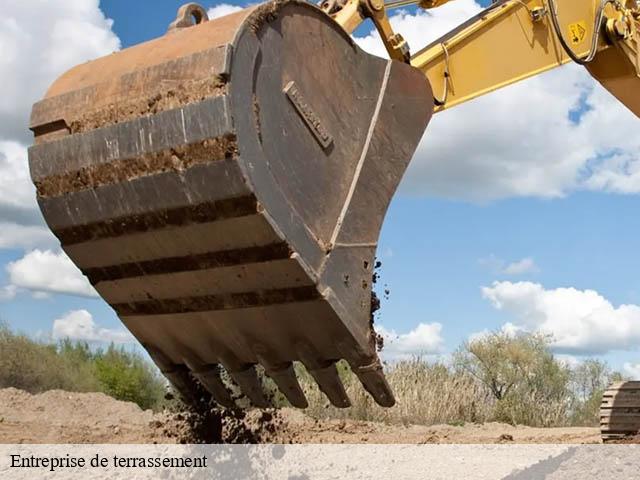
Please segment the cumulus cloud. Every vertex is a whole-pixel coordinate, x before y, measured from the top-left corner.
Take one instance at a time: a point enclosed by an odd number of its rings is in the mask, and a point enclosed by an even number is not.
[[[432,355],[442,353],[444,344],[442,336],[442,326],[439,322],[430,324],[420,323],[416,328],[407,333],[399,334],[394,330],[388,330],[382,326],[376,327],[378,334],[382,336],[384,340],[384,347],[382,354],[386,360],[398,360],[410,358],[416,356]]]
[[[41,98],[50,84],[64,71],[77,64],[112,52],[120,47],[119,40],[112,30],[112,21],[105,18],[99,7],[99,0],[57,0],[46,2],[36,0],[8,1],[3,6],[0,22],[0,77],[3,81],[3,93],[0,97],[0,248],[17,248],[50,247],[57,244],[43,224],[35,199],[35,192],[29,176],[26,146],[32,142],[32,136],[28,129],[29,117],[32,104]]]
[[[553,347],[557,352],[572,354],[600,354],[617,350],[630,350],[640,348],[640,305],[621,305],[616,307],[596,291],[571,288],[546,289],[538,283],[526,282],[494,282],[492,286],[482,288],[482,295],[497,309],[505,312],[513,317],[509,328],[530,331],[538,331],[553,335]]]
[[[99,7],[99,0],[57,0],[46,2],[38,0],[5,1],[0,20],[0,49],[3,53],[0,57],[0,76],[3,80],[3,94],[0,98],[0,139],[29,143],[31,138],[27,128],[31,105],[40,98],[55,78],[74,65],[112,52],[120,47],[119,40],[112,30],[112,21],[105,18]]]
[[[640,125],[639,120],[589,76],[585,69],[576,65],[568,65],[490,94],[436,115],[427,129],[402,185],[402,191],[409,194],[436,196],[482,202],[509,197],[562,197],[575,190],[591,190],[621,193],[640,193],[640,138],[635,133]],[[392,16],[391,23],[408,41],[414,52],[479,11],[481,7],[472,0],[459,0],[430,11],[413,14],[402,12]],[[384,49],[375,32],[357,40],[362,48],[385,57]]]
[[[210,19],[213,19],[228,15],[244,9],[245,7],[224,3],[216,5],[208,10],[207,12]]]
[[[63,252],[54,252],[50,250],[40,250],[36,249],[28,253],[22,258],[14,262],[10,262],[6,268],[9,276],[10,284],[17,288],[26,289],[34,292],[57,293],[87,297],[98,297],[97,293],[80,271]]]
[[[640,363],[625,363],[623,366],[624,373],[629,376],[632,380],[640,380]]]
[[[99,327],[95,322],[91,314],[86,310],[75,310],[67,313],[53,322],[52,337],[57,340],[68,338],[72,340],[77,340],[89,342],[124,343],[130,343],[135,341],[134,337],[127,331],[123,329],[109,329]]]

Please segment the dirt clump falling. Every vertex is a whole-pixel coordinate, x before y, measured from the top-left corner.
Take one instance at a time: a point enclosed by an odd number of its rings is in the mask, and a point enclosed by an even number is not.
[[[381,301],[374,289],[380,278],[380,270],[382,266],[382,262],[376,259],[374,262],[374,266],[372,276],[371,303],[370,310],[370,321],[369,323],[372,340],[378,352],[382,351],[384,347],[384,339],[375,329],[375,314],[381,309]],[[387,299],[389,294],[389,290],[385,288],[385,299]]]
[[[240,444],[273,442],[277,440],[284,420],[277,409],[254,409],[248,410],[239,408],[235,409],[221,408],[207,396],[203,396],[196,404],[187,404],[177,401],[166,415],[164,420],[156,421],[155,427],[161,430],[162,435],[183,444],[222,443]],[[167,400],[173,400],[173,394],[167,394]]]

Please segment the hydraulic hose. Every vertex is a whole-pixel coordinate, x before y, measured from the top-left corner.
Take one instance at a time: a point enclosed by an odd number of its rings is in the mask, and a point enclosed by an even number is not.
[[[568,56],[576,63],[583,65],[590,63],[594,58],[597,52],[597,46],[600,30],[604,16],[604,11],[605,7],[608,3],[612,3],[612,0],[602,0],[596,12],[591,44],[589,53],[584,57],[580,58],[568,44],[563,34],[559,23],[557,7],[555,0],[547,0],[549,7],[549,11],[553,27],[557,37]]]

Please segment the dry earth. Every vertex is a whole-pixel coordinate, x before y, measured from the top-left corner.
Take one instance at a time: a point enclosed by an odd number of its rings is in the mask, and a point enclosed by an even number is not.
[[[136,404],[118,401],[99,393],[74,393],[59,391],[51,391],[35,395],[10,388],[0,390],[0,443],[196,443],[213,439],[204,437],[195,430],[208,430],[210,425],[200,423],[194,430],[194,417],[187,413],[156,413],[141,410]],[[378,423],[337,420],[331,421],[317,421],[292,408],[277,411],[228,414],[211,419],[213,429],[222,424],[221,441],[233,442],[317,443],[575,443],[599,443],[599,430],[594,428],[555,428],[549,429],[518,427],[496,423],[478,425],[450,426],[386,425]]]

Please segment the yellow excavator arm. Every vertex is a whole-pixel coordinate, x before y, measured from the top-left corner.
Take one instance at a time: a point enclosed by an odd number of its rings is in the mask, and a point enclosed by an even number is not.
[[[510,84],[572,61],[584,64],[594,78],[636,114],[640,114],[640,98],[634,93],[639,91],[637,34],[640,11],[637,1],[589,0],[505,0],[497,2],[445,35],[411,56],[407,55],[408,47],[401,34],[394,33],[386,17],[385,9],[417,3],[420,8],[429,9],[441,6],[451,0],[401,0],[383,5],[375,0],[353,0],[331,14],[346,30],[353,31],[359,23],[368,17],[373,20],[391,57],[400,60],[404,59],[425,74],[433,88],[436,101],[436,112],[462,103]]]

